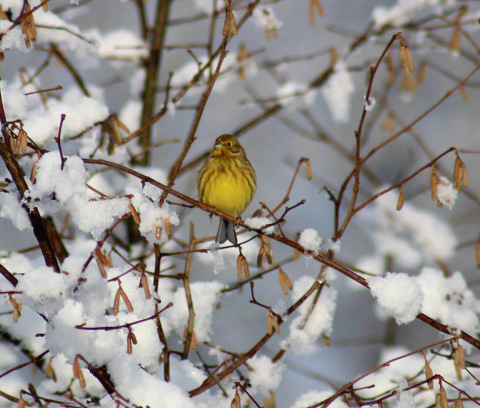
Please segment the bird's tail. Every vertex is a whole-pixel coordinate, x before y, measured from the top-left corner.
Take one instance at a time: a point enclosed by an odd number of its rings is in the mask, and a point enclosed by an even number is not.
[[[221,244],[228,240],[230,242],[234,245],[237,245],[237,239],[235,229],[235,224],[222,218],[220,218],[219,226],[216,238],[217,243]]]

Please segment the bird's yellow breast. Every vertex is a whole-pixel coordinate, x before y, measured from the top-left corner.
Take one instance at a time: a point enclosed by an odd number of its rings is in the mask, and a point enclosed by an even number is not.
[[[230,171],[227,171],[210,178],[207,182],[203,194],[203,202],[208,205],[212,206],[225,213],[232,216],[240,215],[247,207],[252,197],[252,193],[247,180],[243,177],[234,176]]]

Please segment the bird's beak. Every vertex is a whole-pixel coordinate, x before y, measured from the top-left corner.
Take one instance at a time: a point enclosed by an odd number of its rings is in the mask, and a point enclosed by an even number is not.
[[[215,149],[221,148],[223,146],[219,143],[216,143],[214,146]]]

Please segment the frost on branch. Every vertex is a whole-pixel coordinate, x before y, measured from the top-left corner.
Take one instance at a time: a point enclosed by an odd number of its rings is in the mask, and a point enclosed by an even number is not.
[[[368,280],[372,295],[378,302],[384,311],[395,319],[398,324],[405,324],[414,320],[416,316],[420,311],[424,300],[424,295],[420,287],[416,282],[414,278],[402,273],[388,273],[383,277],[375,277]]]

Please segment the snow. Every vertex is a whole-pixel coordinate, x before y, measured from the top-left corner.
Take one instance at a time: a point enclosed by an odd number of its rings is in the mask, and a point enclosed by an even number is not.
[[[165,225],[167,222],[172,226],[178,225],[180,221],[177,214],[169,208],[168,203],[163,203],[162,207],[159,207],[160,199],[163,191],[147,182],[142,189],[140,180],[136,179],[136,181],[127,185],[125,189],[126,193],[134,196],[130,200],[140,217],[141,221],[139,225],[139,231],[150,243],[157,243],[166,242],[168,238]],[[159,228],[160,236],[156,235]]]
[[[279,87],[276,93],[276,97],[278,98],[280,103],[285,106],[290,110],[295,109],[304,108],[312,105],[315,101],[317,93],[314,89],[309,90],[307,85],[296,82],[291,81],[286,83]]]
[[[375,24],[375,28],[378,29],[383,26],[388,24],[394,26],[399,26],[410,20],[410,18],[418,15],[423,9],[445,3],[445,5],[455,4],[453,0],[442,1],[438,0],[398,0],[397,3],[390,7],[378,6],[374,8],[372,15]]]
[[[263,6],[259,6],[254,9],[253,16],[253,20],[256,26],[263,29],[267,28],[276,27],[278,30],[284,23],[276,17],[272,7]]]
[[[103,34],[97,52],[100,57],[111,59],[120,60],[124,59],[134,61],[147,56],[148,52],[147,47],[141,47],[145,45],[142,40],[135,32],[122,28]],[[118,65],[118,61],[111,61],[115,67],[120,67],[124,64]]]
[[[271,234],[275,232],[275,226],[271,226],[267,228],[262,228],[265,226],[273,223],[273,221],[265,217],[252,217],[254,218],[249,218],[245,220],[244,221],[246,225],[250,228],[254,229],[261,230],[267,235]]]
[[[328,241],[327,250],[331,250],[332,252],[337,253],[340,251],[341,245],[341,241],[337,239],[333,239],[331,237]]]
[[[374,201],[374,205],[367,207],[359,213],[359,219],[370,232],[370,237],[377,253],[382,256],[391,256],[400,267],[405,269],[418,268],[425,264],[433,263],[436,259],[448,260],[454,253],[458,240],[450,226],[442,219],[426,210],[418,208],[408,202],[404,203],[401,211],[395,211],[398,199],[398,192],[393,190]]]
[[[442,271],[429,267],[424,267],[418,276],[417,281],[425,295],[422,312],[435,319],[439,320],[444,324],[463,330],[469,333],[476,332],[479,328],[479,323],[477,313],[480,313],[480,302],[476,298],[473,292],[467,288],[467,284],[464,278],[460,272],[455,272],[449,277],[444,277]]]
[[[183,390],[173,383],[168,383],[151,375],[142,369],[131,356],[122,356],[124,357],[112,360],[109,365],[111,375],[117,390],[122,396],[129,399],[131,403],[144,406],[149,406],[152,408],[175,408],[179,407],[188,408],[195,408],[195,404]]]
[[[317,404],[333,395],[336,391],[323,391],[311,390],[301,395],[294,403],[291,408],[305,408],[305,407]],[[348,408],[347,404],[343,401],[341,397],[339,397],[333,402],[328,406],[334,408]]]
[[[24,93],[24,90],[17,86],[13,84],[9,84],[4,80],[0,80],[0,89],[2,96],[2,100],[7,120],[22,119],[26,118],[27,114],[27,97]],[[2,22],[0,20],[0,25]],[[3,45],[3,39],[2,42]]]
[[[298,242],[306,251],[312,252],[315,256],[319,254],[320,248],[322,243],[322,239],[319,236],[316,230],[309,228],[303,231],[300,236]]]
[[[372,295],[377,300],[384,311],[395,319],[398,324],[405,324],[414,320],[416,316],[420,311],[425,297],[420,286],[416,283],[415,279],[403,273],[388,273],[383,277],[376,277],[368,279],[368,281]]]
[[[82,160],[76,156],[67,156],[63,171],[61,167],[61,159],[58,151],[53,151],[43,155],[41,159],[38,161],[36,183],[31,185],[29,190],[25,193],[24,203],[31,207],[38,207],[41,214],[52,214],[62,209],[67,210],[71,215],[72,220],[80,230],[91,233],[95,239],[99,239],[100,235],[114,223],[116,219],[129,212],[129,199],[122,197],[109,199],[92,198],[93,193],[88,190],[85,184],[86,178],[86,171]]]
[[[275,390],[280,384],[285,366],[281,362],[273,363],[271,359],[266,356],[260,356],[256,355],[248,360],[247,364],[253,370],[249,372],[249,378],[252,385],[252,393],[258,392],[265,397],[269,395],[269,390]]]
[[[308,352],[317,341],[321,334],[330,335],[332,331],[333,321],[334,315],[336,308],[337,290],[331,287],[324,286],[316,304],[305,325],[305,319],[312,305],[313,301],[314,295],[310,296],[298,309],[299,315],[292,320],[289,325],[289,334],[286,340],[281,342],[281,348],[290,348],[296,353]],[[294,282],[294,287],[291,296],[293,302],[297,301],[314,283],[314,279],[308,276],[304,276]]]
[[[323,87],[322,92],[324,98],[333,117],[336,122],[344,123],[348,121],[350,116],[350,110],[351,98],[355,90],[354,82],[351,74],[347,71],[347,67],[343,61],[340,61],[335,64],[334,72]]]
[[[58,130],[61,114],[65,114],[66,118],[62,127],[62,139],[74,136],[98,122],[105,120],[109,116],[108,108],[100,101],[92,97],[87,97],[76,88],[72,88],[63,93],[61,100],[50,98],[48,104],[48,109],[41,105],[29,112],[28,118],[24,122],[25,129],[30,137],[38,144],[42,145],[58,136]]]
[[[5,51],[9,49],[19,49],[25,52],[27,49],[25,45],[23,34],[19,25],[10,30],[8,30],[12,23],[4,20],[0,20],[0,33],[5,33],[0,42],[0,51]]]
[[[453,185],[447,178],[442,176],[440,177],[436,186],[437,191],[436,192],[436,198],[445,206],[452,210],[458,197],[458,191]]]
[[[0,193],[0,216],[11,220],[14,226],[21,231],[28,230],[33,230],[29,220],[27,211],[23,208],[20,202],[20,197],[18,191],[12,183],[8,188],[9,193]]]
[[[372,111],[376,103],[376,99],[371,96],[370,95],[369,101],[365,101],[365,109],[367,112]]]

